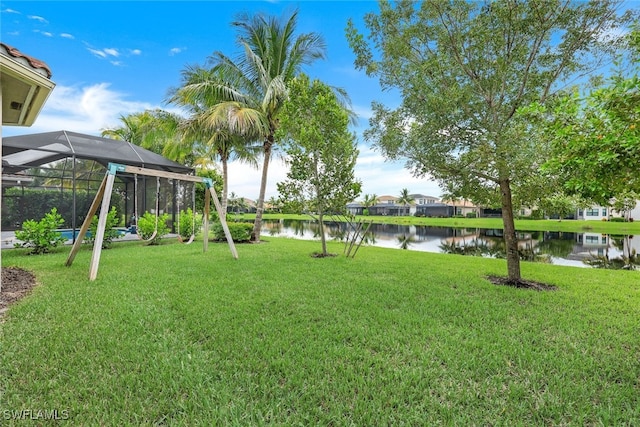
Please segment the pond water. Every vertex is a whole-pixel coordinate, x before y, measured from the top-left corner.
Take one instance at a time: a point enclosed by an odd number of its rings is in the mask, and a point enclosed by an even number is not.
[[[628,235],[611,235],[588,232],[574,233],[562,232],[518,231],[519,248],[522,260],[544,262],[560,265],[583,267],[602,267],[619,268],[640,267],[640,260],[634,255],[640,252],[640,236]],[[451,253],[491,257],[504,257],[504,242],[502,229],[458,228],[426,226],[409,226],[385,224],[372,224],[364,240],[364,245],[407,250],[441,253]],[[317,224],[312,221],[290,220],[263,220],[262,235],[306,239],[319,239]],[[327,239],[343,239],[347,230],[346,224],[328,222],[326,229]]]

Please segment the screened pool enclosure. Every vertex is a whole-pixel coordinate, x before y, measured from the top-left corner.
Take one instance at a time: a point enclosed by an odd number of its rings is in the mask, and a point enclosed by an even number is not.
[[[90,207],[110,162],[182,174],[193,174],[194,170],[128,142],[65,131],[52,132],[3,138],[2,151],[2,230],[16,230],[27,219],[39,220],[55,206],[65,221],[64,228],[78,229]],[[111,205],[116,207],[122,226],[128,227],[136,215],[141,216],[146,212],[169,215],[173,225],[180,211],[192,207],[192,187],[193,183],[142,176],[119,174],[114,185]]]

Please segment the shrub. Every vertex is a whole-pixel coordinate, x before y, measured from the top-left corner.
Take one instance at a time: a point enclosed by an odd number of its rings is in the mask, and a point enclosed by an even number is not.
[[[120,223],[119,215],[115,206],[112,206],[110,211],[108,212],[106,222],[104,235],[102,245],[102,249],[109,249],[113,240],[117,238],[121,238],[122,234],[116,229],[113,227],[117,227]],[[95,237],[97,233],[97,229],[99,217],[95,214],[89,228],[89,233],[86,238],[87,242],[93,244],[95,241]]]
[[[469,212],[466,214],[466,218],[476,218],[477,215],[476,212]]]
[[[149,245],[155,245],[159,244],[161,239],[169,232],[169,228],[167,224],[170,215],[166,214],[161,215],[156,219],[156,216],[147,211],[143,216],[138,219],[137,230],[138,235],[141,239],[149,241]],[[154,237],[154,233],[156,230],[156,221],[157,219],[157,232]]]
[[[613,217],[608,220],[611,222],[626,222],[626,220],[624,218],[620,217]]]
[[[190,208],[185,211],[181,212],[179,218],[179,231],[180,237],[184,240],[188,240],[192,234],[197,235],[199,231],[198,224],[195,223],[194,218],[194,214],[191,208]]]
[[[246,242],[250,240],[251,235],[253,228],[253,224],[244,222],[230,222],[232,223],[227,223],[231,236],[234,242]],[[226,240],[226,238],[221,222],[213,223],[212,229],[214,240],[220,240],[218,241]]]
[[[369,216],[369,211],[368,209],[364,209],[362,215],[365,216]]]
[[[29,220],[22,223],[22,230],[16,230],[15,235],[17,239],[22,241],[22,243],[16,243],[14,247],[28,247],[32,248],[30,253],[35,254],[42,254],[47,252],[65,242],[67,239],[63,237],[61,233],[55,230],[64,224],[64,220],[55,207],[39,221]]]

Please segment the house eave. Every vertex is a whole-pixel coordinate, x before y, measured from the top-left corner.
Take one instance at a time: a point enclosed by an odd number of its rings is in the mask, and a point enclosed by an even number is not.
[[[2,125],[17,126],[31,126],[35,121],[55,85],[56,84],[48,78],[49,70],[41,67],[33,67],[31,63],[23,57],[12,57],[4,44],[0,48],[0,80],[2,100]]]

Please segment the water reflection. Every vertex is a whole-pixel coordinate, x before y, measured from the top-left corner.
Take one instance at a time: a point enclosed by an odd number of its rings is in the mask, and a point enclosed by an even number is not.
[[[640,236],[609,235],[597,233],[582,233],[527,231],[517,232],[519,253],[522,260],[574,266],[606,268],[635,269],[640,267],[640,260],[637,254],[640,250]],[[426,226],[408,226],[388,224],[372,224],[362,244],[398,249],[500,258],[504,258],[506,253],[502,229],[457,228]],[[303,239],[319,239],[318,225],[312,221],[288,220],[264,220],[262,232],[266,235],[288,237]],[[327,237],[336,240],[345,240],[348,224],[328,222],[326,226]]]
[[[610,235],[610,240],[615,248],[622,248],[622,253],[616,256],[611,254],[608,246],[603,253],[594,255],[589,259],[584,260],[585,263],[596,268],[611,269],[634,270],[640,267],[640,259],[637,255],[637,249],[630,243],[633,236],[627,235]]]

